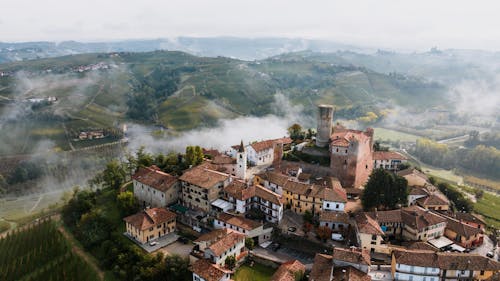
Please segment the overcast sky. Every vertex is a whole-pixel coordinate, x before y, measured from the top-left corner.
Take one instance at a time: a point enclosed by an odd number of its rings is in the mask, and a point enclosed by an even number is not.
[[[0,6],[0,41],[29,41],[42,40],[59,41],[64,40],[99,41],[120,39],[159,38],[182,36],[210,37],[215,36],[260,37],[293,37],[316,38],[361,45],[402,49],[427,49],[433,46],[441,48],[471,48],[493,50],[500,50],[500,1],[494,0],[365,0],[325,1],[265,0],[240,1],[236,0],[174,0],[77,0],[19,0],[11,1],[3,0]]]

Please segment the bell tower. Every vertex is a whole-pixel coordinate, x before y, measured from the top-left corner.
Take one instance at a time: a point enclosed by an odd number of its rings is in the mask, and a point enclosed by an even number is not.
[[[243,141],[241,141],[241,143],[237,153],[236,154],[236,177],[243,179],[243,180],[246,179],[247,161],[247,155],[246,151],[244,147]]]

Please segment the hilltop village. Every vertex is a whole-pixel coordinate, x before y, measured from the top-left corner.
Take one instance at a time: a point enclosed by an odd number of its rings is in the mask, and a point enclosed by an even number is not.
[[[333,123],[334,108],[327,104],[318,107],[318,123],[316,137],[309,146],[330,156],[330,168],[300,162],[284,161],[283,156],[290,151],[305,150],[305,146],[287,137],[246,144],[242,141],[223,152],[211,149],[203,149],[204,159],[199,165],[192,166],[177,177],[164,172],[155,166],[139,168],[133,176],[133,194],[144,210],[123,219],[126,226],[126,236],[149,252],[154,252],[175,243],[184,243],[194,281],[219,281],[230,280],[238,267],[245,264],[263,263],[277,268],[271,280],[425,280],[498,280],[500,263],[495,260],[496,250],[485,233],[485,222],[479,217],[472,214],[453,210],[450,201],[422,172],[408,166],[406,156],[393,151],[374,151],[373,129],[353,130]],[[381,170],[404,180],[407,192],[403,201],[394,208],[362,208],[360,199],[372,175]],[[280,241],[291,241],[296,244],[320,245],[324,249],[311,260],[301,253],[300,248]],[[191,230],[194,234],[193,245],[176,231],[181,228]],[[388,194],[377,194],[377,198]]]

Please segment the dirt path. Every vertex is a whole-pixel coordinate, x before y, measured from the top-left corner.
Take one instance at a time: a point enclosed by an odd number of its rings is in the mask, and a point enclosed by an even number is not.
[[[99,267],[93,260],[88,253],[83,250],[78,246],[74,244],[73,239],[74,239],[72,235],[66,231],[66,230],[63,226],[59,226],[58,229],[71,245],[72,247],[72,251],[86,261],[95,271],[98,275],[100,280],[103,281],[104,279],[104,273]],[[56,217],[58,218],[54,217],[54,220],[59,220],[60,218],[60,214]]]

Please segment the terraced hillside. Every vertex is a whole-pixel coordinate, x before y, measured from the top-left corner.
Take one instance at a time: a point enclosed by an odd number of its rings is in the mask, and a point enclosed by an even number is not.
[[[0,123],[1,129],[11,133],[0,136],[0,154],[23,154],[46,149],[46,147],[68,150],[96,143],[76,140],[80,131],[100,129],[118,129],[122,123],[131,121],[159,125],[175,130],[187,130],[197,127],[215,125],[219,119],[250,115],[260,116],[276,112],[275,96],[278,92],[288,98],[292,104],[302,104],[307,114],[315,114],[314,105],[320,103],[336,104],[339,117],[357,118],[369,111],[380,111],[396,105],[423,108],[444,102],[438,97],[446,89],[437,83],[428,83],[416,78],[384,75],[361,67],[333,65],[329,63],[301,58],[275,58],[250,62],[220,57],[214,58],[198,57],[180,52],[156,51],[144,53],[85,54],[29,61],[0,64]],[[55,102],[34,102],[33,98],[42,98],[57,97]],[[102,143],[120,138],[119,131],[114,133]],[[40,140],[50,139],[50,144],[40,146]]]

